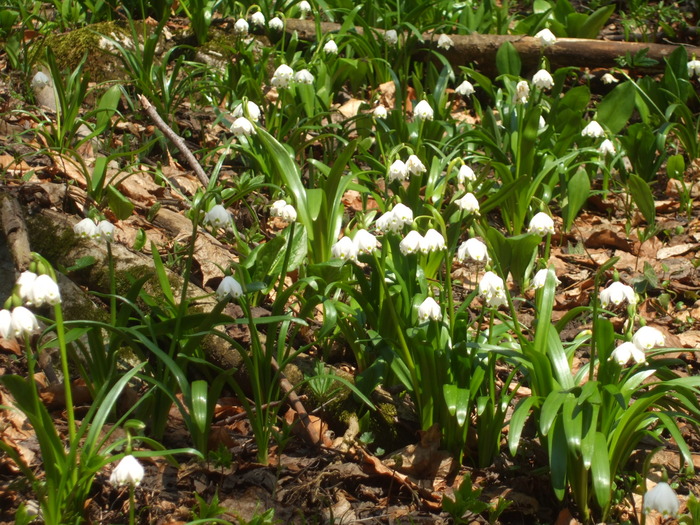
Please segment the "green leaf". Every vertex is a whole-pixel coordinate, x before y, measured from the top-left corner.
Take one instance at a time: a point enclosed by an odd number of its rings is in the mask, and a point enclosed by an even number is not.
[[[589,197],[591,187],[589,177],[585,169],[581,168],[570,179],[567,186],[567,202],[563,213],[565,218],[564,225],[566,233],[570,230],[574,220]]]
[[[553,431],[548,440],[548,453],[551,476],[552,487],[558,500],[563,500],[566,492],[567,483],[568,457],[568,451],[566,437],[563,427],[562,418],[558,418],[554,426]]]
[[[632,81],[626,81],[616,87],[604,97],[598,105],[596,115],[596,120],[601,124],[607,127],[612,134],[617,134],[625,127],[635,108],[635,99],[636,89]]]
[[[456,385],[452,384],[445,384],[443,387],[443,392],[448,411],[451,415],[456,417],[457,422],[460,427],[463,426],[467,418],[469,412],[470,402],[469,389],[460,388]]]
[[[109,185],[107,188],[107,197],[109,206],[119,220],[123,220],[127,219],[133,214],[134,206],[129,199],[119,192],[115,186]]]
[[[648,183],[639,176],[635,174],[630,174],[628,178],[628,187],[633,200],[637,206],[647,222],[650,226],[655,224],[655,205],[654,198]]]
[[[111,119],[114,114],[115,113],[121,97],[121,85],[115,84],[108,89],[101,97],[96,110],[96,125],[93,134],[97,135],[106,129],[111,123]]]
[[[601,7],[590,15],[588,15],[584,23],[579,26],[575,35],[568,35],[580,38],[596,39],[604,25],[605,25],[615,9],[614,3],[606,6]]]
[[[517,51],[511,42],[504,42],[499,48],[496,55],[496,65],[500,74],[504,74],[516,76],[520,76],[521,66],[521,60]]]
[[[682,155],[681,154],[670,156],[667,160],[667,164],[666,168],[668,177],[674,179],[683,180],[685,171],[685,163]]]
[[[539,419],[540,433],[546,437],[549,433],[551,428],[560,413],[561,407],[566,399],[567,392],[553,391],[546,398],[541,408],[539,415]]]
[[[534,395],[520,400],[514,409],[509,423],[508,442],[510,452],[513,457],[516,454],[524,426],[529,417],[531,408],[537,399]]]
[[[191,390],[191,397],[192,395],[190,410],[192,411],[191,415],[197,429],[201,435],[206,435],[208,428],[208,383],[204,380],[197,380],[192,383]]]
[[[595,441],[594,452],[591,465],[591,470],[594,492],[598,505],[602,508],[606,508],[610,501],[611,497],[611,471],[608,447],[606,437],[602,432],[598,431],[595,435]]]

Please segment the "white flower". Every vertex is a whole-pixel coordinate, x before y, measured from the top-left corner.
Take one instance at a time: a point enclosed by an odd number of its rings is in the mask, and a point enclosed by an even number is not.
[[[20,306],[13,309],[11,316],[12,318],[12,333],[16,338],[25,335],[29,336],[39,330],[38,322],[34,314],[28,309],[22,306]]]
[[[257,11],[251,15],[251,23],[255,26],[262,27],[264,26],[266,22],[265,17],[263,13],[259,11]]]
[[[403,255],[417,253],[420,248],[421,244],[423,240],[423,236],[419,232],[415,230],[411,230],[402,240],[399,245],[400,250]]]
[[[12,316],[10,311],[6,309],[2,309],[0,312],[0,337],[4,339],[8,339],[13,338],[14,334],[12,330]]]
[[[626,301],[630,304],[636,304],[637,300],[634,291],[631,287],[620,282],[616,281],[606,288],[600,293],[600,300],[602,307],[607,308],[611,303],[615,306],[618,306]]]
[[[482,263],[480,262],[486,263],[490,261],[490,258],[488,254],[487,246],[481,241],[475,238],[471,238],[461,244],[457,252],[457,259],[462,262],[467,259],[470,259],[476,262]]]
[[[106,220],[103,220],[98,223],[97,228],[97,232],[101,240],[106,243],[110,243],[114,241],[115,230],[115,226],[110,222]]]
[[[377,229],[381,232],[397,232],[399,228],[399,223],[396,221],[392,212],[387,212],[382,215],[375,221],[375,225]]]
[[[49,275],[43,274],[36,278],[32,286],[31,294],[32,296],[31,303],[36,306],[41,306],[44,304],[54,305],[61,302],[60,290],[57,284]]]
[[[441,233],[431,228],[426,233],[421,239],[419,248],[422,253],[426,254],[437,251],[444,250],[446,246],[444,238]]]
[[[392,46],[397,44],[398,42],[398,35],[396,30],[392,29],[388,30],[384,33],[384,39],[387,44],[392,45]]]
[[[295,209],[291,204],[287,204],[286,200],[276,200],[271,206],[270,215],[274,217],[278,217],[285,221],[292,222],[296,221],[297,217],[297,213]]]
[[[417,103],[414,109],[414,117],[423,120],[433,120],[434,113],[429,103],[425,100],[421,100],[421,101]]]
[[[615,348],[615,350],[610,354],[609,360],[614,360],[621,366],[626,366],[630,360],[634,360],[637,363],[644,363],[646,358],[644,352],[631,342],[624,342]]]
[[[469,81],[465,80],[455,89],[456,93],[463,96],[469,96],[475,93],[474,87]]]
[[[408,169],[405,163],[399,159],[395,160],[389,168],[388,177],[388,182],[391,182],[395,180],[403,181],[407,179],[409,174]]]
[[[418,317],[421,322],[424,322],[429,320],[438,321],[442,320],[442,313],[440,307],[436,301],[431,297],[427,297],[420,305],[418,308]]]
[[[599,153],[604,156],[609,155],[613,155],[616,153],[614,145],[610,139],[605,139],[601,144],[598,149]]]
[[[457,175],[459,184],[463,184],[467,181],[476,181],[476,175],[472,168],[464,164],[460,168]]]
[[[679,510],[679,500],[677,495],[667,482],[661,482],[645,494],[644,499],[644,513],[647,514],[654,510],[656,510],[664,516],[676,516]]]
[[[244,19],[241,18],[236,21],[234,25],[234,33],[238,35],[243,35],[247,34],[249,30],[249,26],[248,22]]]
[[[93,220],[89,218],[85,218],[79,222],[73,227],[73,231],[80,237],[85,238],[94,238],[99,235],[97,231],[97,227]]]
[[[605,133],[603,129],[597,121],[592,120],[585,126],[581,133],[584,136],[595,138],[603,137]]]
[[[326,54],[332,54],[334,55],[338,53],[338,47],[336,43],[331,39],[325,44],[323,49]]]
[[[438,37],[437,47],[446,50],[448,50],[455,45],[453,41],[449,36],[445,34],[441,34],[439,38]]]
[[[239,103],[234,109],[232,114],[234,118],[246,117],[255,121],[259,121],[261,114],[260,107],[256,103],[251,101],[247,101],[245,109],[243,103]],[[246,116],[244,109],[248,110]]]
[[[43,71],[38,71],[34,76],[31,82],[31,87],[36,90],[40,90],[47,86],[51,85],[51,80]]]
[[[408,171],[409,172],[414,175],[420,175],[426,171],[426,167],[416,155],[410,155],[405,164]]]
[[[553,219],[547,214],[543,212],[539,212],[532,218],[529,224],[528,233],[535,233],[540,236],[544,236],[547,234],[555,234]]]
[[[535,275],[532,281],[532,286],[536,289],[543,288],[545,285],[549,270],[546,268],[538,271]],[[561,284],[561,283],[555,274],[555,285]]]
[[[529,97],[530,89],[529,85],[527,81],[523,80],[524,81],[519,81],[516,85],[516,103],[526,103]]]
[[[208,224],[215,228],[227,228],[231,222],[232,219],[230,213],[222,205],[218,204],[214,206],[209,211],[205,213],[204,222],[206,224]]]
[[[284,23],[279,17],[275,16],[274,18],[270,19],[269,23],[268,21],[268,26],[271,30],[276,31],[280,31],[284,28]]]
[[[663,334],[656,328],[648,326],[643,326],[637,330],[632,339],[633,343],[641,350],[650,350],[657,347],[663,347],[665,343]]]
[[[457,200],[455,202],[460,209],[469,213],[479,214],[480,207],[477,199],[473,193],[466,193],[464,196]]]
[[[373,116],[374,118],[383,119],[387,118],[388,114],[388,112],[386,108],[382,105],[377,105],[373,111]]]
[[[301,84],[305,84],[309,85],[313,84],[314,80],[314,76],[306,69],[302,69],[295,74],[294,77],[295,82]]]
[[[243,290],[241,285],[234,277],[230,276],[225,276],[222,280],[217,288],[216,293],[218,300],[222,300],[226,297],[236,299],[242,295],[243,295]]]
[[[138,486],[143,479],[145,474],[143,466],[139,462],[133,455],[125,455],[112,472],[109,479],[110,484],[117,486],[127,485]]]
[[[294,75],[293,69],[289,66],[285,64],[281,64],[275,71],[271,80],[272,86],[280,88],[287,88],[292,79]]]
[[[601,79],[602,83],[607,85],[620,82],[617,78],[616,78],[610,73],[604,73],[606,74],[602,75]]]
[[[540,131],[546,128],[547,124],[545,119],[544,116],[540,115],[538,125],[538,130]]]
[[[359,229],[361,230],[357,231],[353,239],[358,254],[370,254],[376,249],[378,244],[375,236],[364,229]]]
[[[479,284],[479,292],[486,301],[489,306],[498,306],[507,304],[507,300],[503,281],[499,276],[489,270],[483,276]]]
[[[248,136],[256,134],[255,128],[251,121],[244,117],[239,117],[232,123],[231,127],[231,131],[237,136]]]
[[[413,211],[407,206],[399,202],[392,210],[392,214],[395,220],[404,225],[410,225],[413,221]]]
[[[550,46],[556,42],[556,38],[554,34],[547,28],[545,28],[536,33],[534,37],[539,40],[540,44],[543,46]]]
[[[554,84],[554,81],[551,75],[548,71],[544,69],[540,69],[533,77],[532,82],[537,88],[546,90],[551,88]]]
[[[687,63],[688,73],[688,75],[691,79],[694,75],[696,76],[700,76],[700,60],[694,59]],[[35,78],[36,80],[36,75]]]
[[[331,251],[332,256],[340,259],[344,261],[355,261],[357,258],[357,249],[353,241],[350,237],[344,236],[332,246]]]
[[[33,296],[33,287],[38,275],[30,271],[25,271],[21,273],[16,282],[17,292],[23,302],[31,304]]]
[[[298,5],[299,8],[301,13],[302,18],[306,17],[311,10],[312,9],[310,3],[306,0],[302,0]]]

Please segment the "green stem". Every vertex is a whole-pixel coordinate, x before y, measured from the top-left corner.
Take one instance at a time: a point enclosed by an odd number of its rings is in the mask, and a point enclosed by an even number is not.
[[[129,524],[134,525],[135,521],[135,498],[134,496],[135,488],[133,484],[129,484]]]

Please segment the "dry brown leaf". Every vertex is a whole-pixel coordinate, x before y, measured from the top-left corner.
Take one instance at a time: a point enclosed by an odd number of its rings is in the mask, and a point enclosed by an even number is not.
[[[120,182],[119,189],[123,194],[135,203],[145,207],[150,207],[154,205],[159,197],[164,194],[164,188],[158,185],[153,181],[152,176],[149,172],[141,171],[136,171]]]
[[[347,119],[349,119],[355,116],[359,113],[360,107],[367,102],[359,99],[352,98],[337,108],[337,110],[341,115]]]
[[[684,243],[678,245],[661,248],[657,253],[656,256],[659,260],[662,260],[685,254],[691,251],[698,249],[699,245],[694,243]]]

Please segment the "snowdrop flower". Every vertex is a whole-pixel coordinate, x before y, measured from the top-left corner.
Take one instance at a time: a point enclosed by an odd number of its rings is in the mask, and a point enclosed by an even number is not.
[[[115,226],[110,222],[106,220],[98,222],[97,228],[97,232],[101,240],[106,243],[110,243],[114,241],[115,230]]]
[[[694,59],[687,63],[688,73],[688,75],[691,79],[694,75],[700,77],[700,60]],[[34,85],[34,83],[31,84]],[[36,80],[36,75],[35,78]]]
[[[488,254],[487,246],[481,241],[475,238],[471,238],[461,244],[457,252],[457,259],[462,262],[468,259],[481,263],[487,263],[491,260]]]
[[[581,133],[584,136],[595,138],[603,137],[605,133],[602,127],[594,119],[585,126]]]
[[[97,227],[93,220],[89,218],[85,218],[79,222],[73,227],[73,231],[81,238],[93,238],[98,235],[97,231]]]
[[[540,115],[538,125],[538,131],[540,131],[546,128],[547,124],[545,119],[544,116]]]
[[[445,34],[441,34],[439,38],[438,37],[437,47],[446,50],[448,50],[455,45],[453,41],[449,36]]]
[[[606,85],[617,83],[620,81],[616,78],[610,73],[605,73],[601,78],[602,83]]]
[[[330,54],[335,55],[338,53],[338,47],[336,43],[331,39],[325,44],[323,49],[326,54]]]
[[[631,342],[624,342],[615,348],[615,350],[610,354],[609,360],[614,360],[621,366],[626,366],[630,360],[634,360],[637,363],[644,363],[646,359],[644,352]]]
[[[306,0],[302,0],[298,5],[301,13],[301,17],[304,18],[308,15],[312,8],[311,7],[310,3]]]
[[[237,136],[246,136],[255,135],[256,131],[254,126],[251,121],[244,117],[239,117],[232,123],[231,127],[231,131]]]
[[[464,196],[457,200],[455,202],[460,209],[469,213],[473,213],[479,215],[480,208],[479,203],[477,199],[473,193],[466,193]]]
[[[520,102],[521,103],[526,103],[528,100],[530,91],[529,84],[524,80],[517,83],[516,88],[516,103]]]
[[[60,290],[57,284],[49,275],[44,274],[37,277],[33,283],[31,291],[32,298],[31,303],[36,306],[41,306],[44,304],[55,305],[61,302]]]
[[[377,229],[381,232],[387,232],[391,231],[396,233],[400,228],[398,221],[396,221],[394,216],[392,212],[387,212],[382,215],[375,221],[375,225]]]
[[[16,338],[24,335],[28,336],[38,331],[39,327],[38,322],[34,314],[28,309],[22,306],[20,306],[13,309],[11,314],[12,324],[12,333]]]
[[[275,16],[268,22],[268,26],[271,30],[276,31],[280,31],[283,29],[284,25],[283,21],[279,17]]]
[[[616,153],[614,145],[610,139],[605,139],[601,144],[598,149],[599,153],[604,156],[609,155],[613,155]]]
[[[243,290],[241,285],[234,277],[230,276],[225,276],[220,283],[216,291],[216,295],[219,301],[228,298],[236,299],[242,295],[243,295]]]
[[[10,311],[6,309],[2,309],[0,312],[0,337],[4,339],[8,339],[13,338],[14,334],[12,330],[12,316]]]
[[[222,205],[218,204],[211,208],[211,210],[205,213],[204,222],[206,224],[208,224],[215,228],[227,228],[231,222],[231,215]]]
[[[419,248],[422,253],[426,254],[437,251],[444,250],[446,246],[444,238],[439,232],[431,228],[425,234],[420,242]]]
[[[411,230],[402,240],[399,245],[400,250],[403,255],[407,255],[417,253],[420,248],[421,244],[423,240],[423,236],[419,232],[415,230]]]
[[[489,270],[484,275],[480,281],[479,286],[479,294],[485,299],[488,306],[498,306],[507,304],[507,302],[503,280],[499,276]]]
[[[255,102],[247,101],[245,108],[244,107],[243,103],[238,104],[234,109],[232,114],[234,118],[246,117],[251,119],[256,122],[260,120],[261,112],[260,108]],[[243,110],[246,109],[247,111],[247,116]]]
[[[647,514],[654,510],[658,511],[663,516],[676,516],[679,510],[679,500],[677,495],[667,482],[661,482],[645,494],[644,499],[644,513]]]
[[[529,224],[528,233],[534,233],[540,236],[544,236],[547,234],[555,234],[553,219],[547,214],[543,212],[539,212],[532,218]]]
[[[384,33],[384,39],[386,43],[393,46],[397,44],[398,42],[398,35],[396,30],[392,29],[388,30]]]
[[[620,282],[616,281],[606,288],[600,293],[600,301],[602,306],[606,308],[611,304],[618,306],[625,301],[632,305],[637,303],[634,291],[631,287]]]
[[[355,261],[357,258],[357,249],[353,241],[350,237],[344,236],[332,246],[331,253],[333,257],[346,261]]]
[[[429,320],[438,321],[442,320],[442,313],[440,307],[436,301],[431,297],[427,297],[420,305],[418,308],[418,317],[421,322],[425,322]]]
[[[538,39],[541,45],[546,47],[551,45],[556,42],[556,36],[547,28],[541,30],[534,35],[534,38]]]
[[[388,178],[388,182],[392,182],[394,180],[403,181],[407,179],[409,172],[407,167],[405,163],[399,159],[396,159],[389,168]]]
[[[356,249],[358,254],[369,254],[373,252],[377,247],[378,243],[376,237],[364,229],[359,229],[361,230],[357,231],[353,240]]]
[[[656,328],[648,326],[642,326],[634,335],[632,341],[640,350],[650,350],[657,347],[663,347],[665,343],[663,334]]]
[[[455,89],[456,93],[463,96],[469,96],[475,93],[474,87],[469,81],[465,80]]]
[[[38,71],[32,79],[31,83],[31,87],[36,90],[40,90],[47,86],[51,85],[51,80],[43,71]],[[690,71],[690,65],[689,68]]]
[[[547,90],[551,88],[554,84],[553,78],[549,72],[544,69],[540,69],[533,77],[532,82],[536,87],[540,89]]]
[[[463,164],[460,168],[457,175],[459,184],[463,184],[467,181],[476,181],[476,175],[471,167],[470,167],[465,164]]]
[[[546,268],[538,271],[535,275],[532,281],[532,285],[535,289],[539,289],[545,286],[549,270]],[[555,274],[555,287],[561,283]]]
[[[426,167],[416,155],[410,155],[405,164],[407,171],[414,175],[420,175],[426,171]]]
[[[251,23],[255,26],[262,27],[264,26],[266,21],[264,16],[262,12],[258,11],[251,15]]]
[[[413,221],[413,211],[407,206],[401,203],[400,203],[393,207],[391,212],[395,220],[402,225],[410,225]]]
[[[296,221],[297,217],[297,213],[295,209],[291,204],[287,204],[286,200],[276,200],[271,206],[270,215],[274,217],[278,217],[285,221],[292,222]]]
[[[414,109],[414,117],[415,117],[421,120],[433,120],[434,112],[429,103],[425,100],[421,100],[421,101],[417,103]]]
[[[373,117],[379,119],[383,119],[387,118],[388,114],[388,112],[386,108],[382,105],[377,105],[379,106],[376,106],[373,112]]]
[[[285,64],[281,64],[275,71],[271,80],[272,86],[280,88],[287,88],[292,79],[294,75],[294,72],[292,68]]]
[[[31,304],[32,300],[34,284],[38,276],[33,272],[29,271],[25,271],[21,273],[16,282],[17,290],[18,295],[25,304],[27,303]]]
[[[248,22],[244,19],[241,18],[236,21],[234,25],[234,33],[238,35],[243,35],[247,34],[249,30],[249,26]]]
[[[305,84],[309,85],[313,84],[314,80],[314,76],[306,69],[302,69],[295,74],[294,77],[295,82],[301,84]]]
[[[145,474],[144,468],[134,456],[129,454],[123,457],[122,459],[112,472],[109,479],[110,484],[117,486],[128,485],[136,486],[140,484]]]

